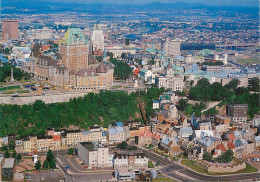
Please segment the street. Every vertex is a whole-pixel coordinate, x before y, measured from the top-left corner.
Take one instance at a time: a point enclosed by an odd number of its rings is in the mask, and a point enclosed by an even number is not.
[[[215,176],[203,174],[194,171],[188,168],[178,164],[154,153],[148,150],[138,147],[141,150],[153,161],[158,162],[164,167],[160,170],[162,174],[167,175],[175,179],[182,181],[191,181],[190,177],[198,181],[233,181],[246,180],[250,180],[255,179],[260,177],[260,173],[259,172],[251,173],[231,174],[227,175],[221,175]],[[178,170],[178,174],[176,173]]]

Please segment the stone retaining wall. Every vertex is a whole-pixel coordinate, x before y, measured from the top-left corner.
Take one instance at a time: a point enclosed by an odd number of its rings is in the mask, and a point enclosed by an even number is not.
[[[61,102],[69,102],[69,100],[74,98],[83,97],[89,93],[69,93],[67,94],[48,94],[44,95],[26,96],[14,97],[10,96],[0,97],[0,104],[10,104],[15,105],[13,104],[20,105],[25,105],[32,104],[37,100],[41,100],[47,104]]]

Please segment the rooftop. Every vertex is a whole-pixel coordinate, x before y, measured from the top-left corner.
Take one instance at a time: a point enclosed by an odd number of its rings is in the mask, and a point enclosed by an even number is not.
[[[4,163],[2,167],[3,168],[13,168],[14,164],[15,158],[5,158]]]

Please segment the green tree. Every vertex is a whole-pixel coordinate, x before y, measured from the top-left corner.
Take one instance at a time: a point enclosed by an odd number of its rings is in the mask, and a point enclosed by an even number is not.
[[[12,51],[8,48],[5,48],[4,51],[5,54],[10,54],[11,52]]]
[[[46,155],[46,161],[47,159],[50,164],[52,160],[53,161],[55,158],[51,150],[49,150]]]
[[[249,92],[249,90],[247,88],[243,87],[238,87],[236,90],[236,95],[241,95],[250,93]]]
[[[113,53],[111,52],[107,52],[107,54],[110,58],[110,60],[113,59]]]
[[[74,149],[73,148],[69,148],[68,150],[68,154],[71,155],[75,154],[74,153]]]
[[[16,158],[17,154],[16,155],[16,150],[14,150],[12,154],[12,158]]]
[[[111,63],[115,65],[114,72],[114,76],[116,79],[125,80],[129,78],[132,74],[132,70],[130,66],[127,63],[114,59],[109,60],[111,61]]]
[[[123,150],[127,149],[128,145],[126,141],[122,141],[124,142],[118,144],[118,148]]]
[[[182,111],[183,111],[189,106],[188,101],[188,99],[180,99],[178,103],[178,109]]]
[[[135,146],[132,146],[128,147],[128,150],[137,150],[137,147]]]
[[[41,168],[41,161],[39,159],[35,164],[35,168],[36,170],[40,170]]]
[[[122,53],[121,56],[122,59],[125,59],[126,57],[126,53]]]
[[[225,85],[225,87],[234,91],[236,90],[240,82],[238,79],[232,79],[229,83]]]
[[[10,156],[10,154],[8,150],[6,151],[5,152],[4,157],[7,158],[11,157]]]
[[[56,160],[54,158],[49,164],[50,168],[55,169],[56,167]]]
[[[43,168],[46,169],[50,168],[49,167],[49,161],[47,160],[45,160],[43,164]]]
[[[204,112],[203,114],[207,116],[208,115],[217,115],[218,113],[218,112],[214,106],[213,108],[211,108]]]
[[[212,155],[210,153],[206,152],[203,154],[203,160],[212,161]]]
[[[43,101],[41,100],[36,100],[33,105],[33,107],[34,111],[38,111],[42,109],[44,109],[45,105]]]
[[[251,91],[259,92],[260,90],[260,86],[259,88],[260,82],[260,81],[258,77],[254,77],[256,78],[249,79],[248,82],[248,89]]]
[[[9,150],[14,150],[15,148],[15,143],[16,142],[13,141],[9,142],[8,146]]]
[[[8,146],[7,145],[3,145],[1,148],[1,150],[6,151],[4,150],[8,150]]]
[[[16,157],[17,161],[21,161],[22,157],[21,158],[21,154],[18,154],[17,159]]]
[[[125,40],[125,44],[126,46],[130,45],[130,41],[127,37]]]

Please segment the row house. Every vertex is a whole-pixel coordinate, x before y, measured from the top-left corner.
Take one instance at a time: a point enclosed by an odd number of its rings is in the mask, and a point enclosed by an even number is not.
[[[43,136],[45,137],[30,136],[21,140],[21,142],[20,143],[18,139],[15,148],[17,152],[25,152],[42,151],[46,151],[50,149],[50,150],[61,149],[61,136],[59,135],[56,135],[52,136]]]
[[[123,152],[119,152],[115,153],[114,160],[114,168],[123,167],[148,167],[148,158],[145,153],[144,153],[140,151],[121,151]]]

